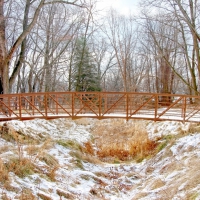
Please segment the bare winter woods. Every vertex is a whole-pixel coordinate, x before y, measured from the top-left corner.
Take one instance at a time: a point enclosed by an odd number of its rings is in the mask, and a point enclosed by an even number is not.
[[[134,11],[128,15],[122,15],[111,9],[104,16],[98,8],[98,3],[94,0],[22,0],[0,0],[0,79],[3,93],[14,93],[60,91],[112,91],[174,93],[193,94],[198,95],[200,87],[200,53],[199,49],[200,39],[200,3],[196,0],[142,0],[140,7],[141,11],[140,15],[134,15]]]

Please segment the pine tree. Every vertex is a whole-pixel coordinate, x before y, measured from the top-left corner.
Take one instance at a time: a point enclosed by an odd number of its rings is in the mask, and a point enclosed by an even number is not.
[[[74,87],[76,91],[101,91],[100,83],[100,79],[98,74],[97,71],[98,71],[93,61],[93,58],[88,46],[87,45],[85,39],[78,39],[75,51],[74,66],[75,71],[74,76]]]

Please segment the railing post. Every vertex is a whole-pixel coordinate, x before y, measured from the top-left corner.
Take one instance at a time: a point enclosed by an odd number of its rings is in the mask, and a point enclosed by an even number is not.
[[[155,97],[155,114],[154,121],[157,121],[158,107],[158,94],[156,94]]]
[[[183,123],[185,123],[186,113],[186,96],[183,97],[183,102],[182,113]]]
[[[33,95],[32,94],[31,99],[32,105],[36,106],[35,101],[35,99]],[[34,110],[34,106],[32,109],[32,114],[34,115],[35,114]],[[30,107],[31,109],[31,104]]]
[[[74,106],[75,108],[74,102],[75,104],[74,99],[74,92],[71,93],[72,97],[71,96],[72,100],[72,106],[71,104],[72,110],[72,119],[74,116]]]
[[[126,120],[128,121],[129,107],[129,102],[128,93],[126,91]]]
[[[44,94],[45,102],[44,100],[45,104],[45,117],[47,118],[48,115],[47,110],[47,93]]]
[[[99,120],[101,116],[102,106],[102,97],[100,92],[98,93],[99,103],[99,107],[98,105],[99,109]]]
[[[55,100],[56,98],[56,103],[54,102],[56,105],[55,104],[56,109],[55,107],[57,116],[58,114],[58,94],[56,94]]]
[[[18,94],[18,101],[19,109],[18,107],[19,111],[19,115],[21,121],[22,118],[22,110],[21,101],[22,97],[21,99],[21,94]]]

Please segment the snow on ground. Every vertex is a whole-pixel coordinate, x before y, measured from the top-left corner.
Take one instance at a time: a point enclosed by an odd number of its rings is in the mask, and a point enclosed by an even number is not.
[[[179,122],[148,122],[147,127],[149,137],[154,140],[164,137],[168,137],[172,138],[155,156],[138,163],[131,161],[117,164],[103,163],[93,157],[80,154],[77,150],[85,143],[92,140],[92,135],[90,131],[97,121],[93,119],[75,120],[65,119],[47,120],[36,119],[28,121],[12,121],[0,123],[0,127],[11,127],[7,134],[13,134],[15,129],[22,137],[29,136],[30,141],[26,144],[10,139],[10,141],[4,137],[0,138],[0,159],[5,163],[15,158],[22,161],[25,157],[37,166],[35,171],[24,176],[19,176],[12,172],[9,172],[9,181],[5,181],[0,178],[0,199],[45,199],[49,200],[80,199],[99,200],[97,199],[116,200],[152,200],[164,199],[182,200],[183,199],[200,200],[200,134],[193,130],[190,134],[191,128],[191,124],[187,123],[183,124]],[[3,168],[0,163],[0,170],[3,178]],[[2,134],[5,129],[1,128],[1,136]],[[105,120],[106,127],[109,122]],[[17,166],[13,169],[16,170]],[[34,139],[34,142],[30,139]]]

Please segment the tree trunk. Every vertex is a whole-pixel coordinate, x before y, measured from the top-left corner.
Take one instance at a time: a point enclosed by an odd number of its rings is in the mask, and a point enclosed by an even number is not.
[[[27,37],[25,37],[21,45],[21,49],[20,53],[19,58],[15,67],[14,68],[14,69],[9,80],[10,90],[17,76],[20,71],[21,68],[24,61],[26,48],[27,44]],[[23,31],[25,31],[28,25],[28,18],[31,2],[31,0],[27,0],[26,3],[26,5],[24,15],[23,27]]]
[[[1,89],[0,93],[8,93],[8,80],[6,80],[8,76],[8,63],[6,62],[6,58],[7,52],[5,44],[6,44],[5,31],[5,21],[3,9],[4,4],[4,0],[0,0],[0,81],[1,85],[0,86]]]

